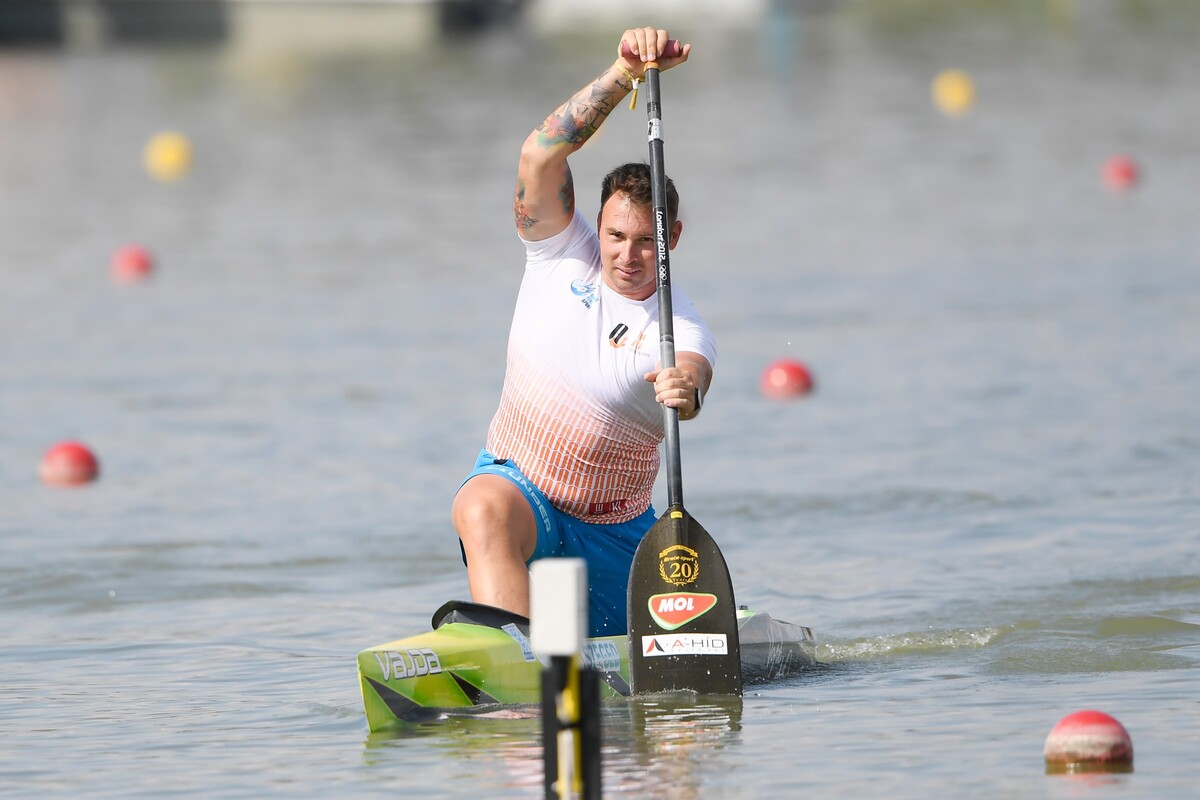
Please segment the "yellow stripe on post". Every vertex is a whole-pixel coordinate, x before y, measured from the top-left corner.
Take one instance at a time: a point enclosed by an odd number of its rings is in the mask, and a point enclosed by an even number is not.
[[[582,743],[579,728],[581,719],[580,684],[581,658],[577,655],[570,657],[567,667],[566,685],[557,698],[557,717],[560,727],[557,733],[558,749],[558,770],[557,791],[560,798],[579,797],[583,791]]]

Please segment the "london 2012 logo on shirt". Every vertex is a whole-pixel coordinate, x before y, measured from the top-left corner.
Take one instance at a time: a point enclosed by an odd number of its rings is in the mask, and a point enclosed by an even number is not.
[[[598,297],[595,284],[588,283],[581,279],[576,278],[572,281],[570,289],[573,294],[577,296],[586,308],[590,309],[596,301]]]

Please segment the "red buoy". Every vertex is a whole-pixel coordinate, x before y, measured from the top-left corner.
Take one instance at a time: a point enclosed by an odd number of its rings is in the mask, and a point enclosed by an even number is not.
[[[1133,746],[1129,734],[1117,720],[1106,713],[1094,710],[1082,710],[1068,715],[1058,722],[1048,734],[1044,748],[1047,773],[1110,772],[1131,772],[1133,763]]]
[[[1130,189],[1137,184],[1139,177],[1139,170],[1135,161],[1130,157],[1123,155],[1115,155],[1106,160],[1103,170],[1104,180],[1108,187],[1116,191],[1122,191]]]
[[[114,279],[120,282],[135,282],[148,278],[154,268],[154,260],[150,252],[140,245],[132,244],[119,248],[113,255],[111,261],[111,272]]]
[[[801,362],[787,358],[777,360],[769,364],[762,374],[760,381],[761,390],[766,396],[776,399],[785,399],[805,395],[814,389],[814,380],[808,368]]]
[[[73,441],[64,441],[53,446],[45,454],[40,466],[40,474],[42,481],[48,484],[62,486],[73,486],[87,483],[96,479],[99,473],[99,464],[93,453],[83,444]]]

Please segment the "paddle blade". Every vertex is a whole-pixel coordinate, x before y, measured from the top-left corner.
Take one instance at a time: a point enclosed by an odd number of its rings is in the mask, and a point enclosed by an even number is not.
[[[631,689],[634,695],[684,690],[705,694],[741,695],[743,689],[735,599],[727,565],[713,538],[684,510],[678,507],[667,510],[644,536],[634,556],[628,587]]]

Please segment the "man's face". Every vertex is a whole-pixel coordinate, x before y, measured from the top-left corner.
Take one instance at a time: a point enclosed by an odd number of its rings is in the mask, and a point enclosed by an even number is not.
[[[652,209],[634,204],[625,193],[618,192],[610,196],[601,210],[598,229],[601,252],[602,275],[606,284],[620,295],[635,300],[644,300],[653,295],[656,289],[655,228]],[[669,247],[673,249],[677,241],[682,225],[677,221],[670,231]]]

